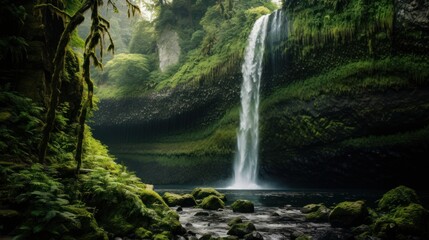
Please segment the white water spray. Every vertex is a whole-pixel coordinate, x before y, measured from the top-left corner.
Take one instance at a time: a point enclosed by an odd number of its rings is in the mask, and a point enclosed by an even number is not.
[[[265,48],[265,40],[267,33],[269,15],[264,15],[256,21],[250,34],[248,40],[248,44],[245,51],[244,60],[242,67],[243,82],[241,88],[241,101],[240,124],[237,136],[237,154],[235,159],[234,172],[234,184],[228,188],[239,189],[255,189],[260,188],[257,183],[258,161],[259,131],[259,108],[260,96],[259,94],[262,71],[262,65]]]

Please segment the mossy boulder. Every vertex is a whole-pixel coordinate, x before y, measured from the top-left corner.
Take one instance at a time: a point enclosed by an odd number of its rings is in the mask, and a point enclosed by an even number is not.
[[[192,207],[196,205],[196,203],[194,197],[190,194],[186,194],[182,195],[166,192],[163,196],[164,201],[166,202],[168,206],[172,207],[175,206],[188,207]]]
[[[254,231],[250,233],[245,235],[244,238],[246,240],[262,240],[264,239],[262,235],[258,232]]]
[[[335,207],[329,215],[329,220],[330,224],[334,227],[344,227],[344,228],[357,226],[363,224],[368,215],[368,211],[365,205],[365,201],[357,201],[353,202],[347,201],[339,204]]]
[[[195,188],[191,193],[195,199],[203,199],[209,196],[215,196],[219,198],[223,201],[226,201],[226,199],[225,195],[220,193],[216,190],[213,188]]]
[[[164,232],[157,234],[153,237],[153,240],[168,240],[173,239],[173,237],[171,233],[169,232],[164,231]]]
[[[151,239],[153,235],[154,234],[150,231],[142,227],[138,228],[135,232],[135,235],[140,238],[143,239]]]
[[[305,214],[317,211],[321,206],[324,206],[324,204],[309,204],[302,207],[300,211]]]
[[[202,203],[199,206],[204,209],[211,210],[216,210],[222,208],[224,208],[225,204],[224,203],[219,197],[212,195],[203,199]]]
[[[395,237],[399,235],[428,236],[429,230],[429,212],[419,204],[412,203],[405,207],[398,207],[394,210],[387,214],[379,218],[375,223],[374,229],[378,236],[386,238],[387,237]]]
[[[400,186],[398,187],[393,189],[384,194],[382,198],[379,200],[378,204],[378,208],[383,211],[389,211],[401,206],[407,206],[411,204],[411,203],[415,203],[420,204],[419,198],[414,190],[405,186]]]
[[[305,217],[307,221],[318,222],[327,222],[329,219],[330,209],[328,208],[323,204],[311,204],[304,206],[301,210],[301,212],[306,213],[305,216]]]
[[[253,213],[254,211],[254,205],[251,201],[247,200],[236,200],[231,206],[233,212],[248,213]]]
[[[228,232],[226,233],[229,235],[237,236],[237,237],[241,238],[248,234],[249,234],[256,230],[256,229],[253,223],[249,222],[245,222],[243,223],[239,223],[232,225]]]
[[[241,223],[243,222],[241,218],[239,217],[236,217],[232,218],[232,219],[228,221],[227,225],[230,226],[232,226],[236,224]]]

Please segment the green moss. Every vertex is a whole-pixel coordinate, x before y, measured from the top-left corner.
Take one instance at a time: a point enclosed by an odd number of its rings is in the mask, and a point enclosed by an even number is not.
[[[427,227],[429,226],[429,212],[419,204],[413,203],[405,207],[400,207],[395,210],[393,214],[393,218],[399,229],[403,233],[408,233],[417,235],[421,235],[427,233],[428,231]]]
[[[294,240],[312,240],[313,238],[311,236],[305,235],[303,235],[298,237]]]
[[[329,221],[333,227],[350,227],[357,226],[363,223],[366,219],[368,215],[368,212],[364,202],[360,201],[350,202],[346,201],[339,204],[335,207],[329,215]]]
[[[311,204],[303,207],[303,209],[301,209],[301,212],[305,213],[305,217],[307,221],[318,222],[327,222],[329,219],[330,210],[325,206],[322,204]]]
[[[203,199],[209,196],[215,196],[221,199],[222,200],[226,201],[226,199],[225,195],[220,193],[216,190],[213,188],[195,188],[192,192],[191,194],[193,195],[195,199]]]
[[[381,136],[368,136],[360,138],[354,138],[346,140],[340,143],[341,147],[354,148],[360,148],[369,146],[374,147],[399,146],[399,145],[406,146],[411,146],[427,141],[429,138],[429,126],[424,127],[415,131],[403,132],[389,135]]]
[[[425,236],[428,234],[429,218],[429,212],[425,209],[419,204],[412,203],[407,206],[400,206],[396,208],[391,210],[388,214],[382,216],[375,221],[374,228],[374,232],[380,237],[387,238],[396,238],[401,235]]]
[[[230,226],[232,226],[236,224],[241,223],[243,222],[241,218],[239,217],[235,217],[228,221],[227,225]]]
[[[144,239],[151,239],[153,235],[154,234],[150,231],[142,227],[138,228],[135,232],[135,233],[139,238]]]
[[[238,236],[236,237],[242,238],[247,234],[248,234],[256,230],[256,229],[253,223],[249,222],[245,222],[243,223],[239,223],[232,225],[228,232],[226,233],[229,235]]]
[[[186,194],[182,195],[166,192],[165,194],[164,192],[163,198],[167,204],[168,205],[171,207],[176,206],[188,207],[192,207],[196,205],[196,203],[194,197],[190,194]]]
[[[383,211],[390,211],[398,207],[411,205],[409,204],[414,203],[415,203],[419,204],[420,202],[418,197],[414,190],[405,186],[400,186],[396,188],[391,190],[384,194],[382,198],[379,200],[378,204],[378,208]]]
[[[247,200],[236,200],[231,206],[231,207],[233,211],[234,212],[249,213],[253,213],[254,211],[254,205],[251,201]]]
[[[147,91],[153,85],[148,81],[149,77],[149,62],[145,55],[139,54],[128,54],[123,53],[113,56],[115,57],[104,66],[104,72],[99,81],[97,82],[100,87],[95,93],[101,98],[117,98],[123,96],[131,97],[133,96],[137,96],[143,92]]]
[[[225,204],[224,203],[219,197],[212,195],[209,196],[204,198],[199,206],[204,209],[211,210],[216,210],[222,208],[224,208]]]
[[[300,49],[307,46],[313,46],[320,47],[330,43],[344,43],[355,38],[363,38],[370,43],[372,36],[380,32],[385,32],[389,37],[393,28],[394,5],[392,0],[380,0],[368,2],[360,0],[352,0],[350,1],[287,1],[284,6],[289,15],[291,20],[289,24],[289,41],[291,46],[298,44]]]
[[[247,38],[255,20],[263,14],[265,14],[274,9],[274,6],[267,4],[262,1],[253,0],[244,2],[236,2],[231,17],[224,18],[216,5],[208,8],[200,23],[203,27],[205,35],[197,49],[194,50],[189,53],[186,60],[176,73],[170,78],[163,81],[157,87],[158,90],[166,87],[174,87],[181,83],[185,83],[191,86],[196,86],[208,82],[216,81],[216,79],[227,76],[238,70],[241,63],[244,50],[247,43]]]
[[[308,79],[291,84],[275,92],[269,97],[263,101],[261,107],[263,111],[270,109],[276,104],[294,99],[306,100],[310,100],[316,97],[327,94],[341,96],[341,95],[352,94],[374,90],[381,90],[395,88],[401,89],[406,87],[417,86],[427,84],[427,79],[429,79],[429,61],[423,58],[414,56],[403,56],[399,57],[391,57],[379,60],[367,60],[350,63]]]

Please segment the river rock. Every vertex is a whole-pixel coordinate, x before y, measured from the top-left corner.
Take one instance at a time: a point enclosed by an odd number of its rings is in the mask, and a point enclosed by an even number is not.
[[[193,197],[196,199],[203,199],[209,196],[215,196],[219,198],[223,201],[226,201],[226,199],[225,195],[220,193],[216,190],[213,188],[195,188],[192,192]]]
[[[236,200],[231,206],[233,212],[248,213],[253,213],[254,211],[254,205],[251,201],[247,200]]]
[[[220,208],[224,208],[225,204],[224,203],[219,197],[212,195],[209,196],[203,199],[202,203],[199,206],[203,208],[203,209],[212,210],[216,210]]]
[[[327,222],[329,219],[329,213],[332,211],[328,209],[330,208],[325,207],[325,205],[321,204],[309,204],[312,205],[316,205],[308,208],[306,208],[308,205],[301,210],[301,213],[303,210],[307,212],[307,214],[305,214],[305,218],[307,221],[316,222]]]
[[[207,212],[202,211],[200,212],[195,213],[194,217],[195,216],[209,216],[209,213]]]
[[[211,234],[204,234],[203,236],[198,239],[200,240],[211,240],[212,238]]]
[[[384,194],[382,198],[379,200],[378,204],[378,208],[383,211],[389,211],[402,206],[407,206],[413,203],[419,204],[420,202],[418,197],[416,193],[413,189],[403,186],[399,186],[399,187],[393,189]]]
[[[359,201],[351,202],[347,201],[339,204],[335,207],[329,215],[329,220],[330,224],[334,227],[341,227],[345,228],[357,226],[361,225],[364,221],[368,215],[368,211],[365,205],[364,201]]]
[[[322,204],[309,204],[302,207],[300,211],[305,214],[317,211],[320,207],[325,206]]]
[[[256,230],[256,229],[253,223],[249,222],[245,222],[243,223],[239,223],[232,225],[228,232],[226,233],[229,235],[233,235],[238,237],[241,238],[250,233],[251,233]]]
[[[243,222],[241,218],[242,217],[235,217],[228,221],[227,225],[229,226],[233,226],[235,224],[241,223]]]
[[[262,240],[264,239],[262,235],[258,232],[254,231],[252,233],[245,235],[244,239],[247,240]]]
[[[196,205],[196,203],[194,197],[190,194],[185,194],[183,195],[166,192],[165,194],[164,192],[163,198],[167,205],[171,207],[175,206],[188,207],[192,207]]]

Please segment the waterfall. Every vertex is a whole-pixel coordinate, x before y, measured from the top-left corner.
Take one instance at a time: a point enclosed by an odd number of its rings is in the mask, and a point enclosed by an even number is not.
[[[274,75],[277,71],[276,63],[278,62],[279,53],[279,49],[281,46],[281,42],[288,37],[287,20],[286,16],[282,10],[277,10],[271,14],[268,35],[266,40],[269,53],[271,57],[271,70]]]
[[[242,66],[242,72],[243,80],[241,88],[241,100],[240,123],[237,135],[237,154],[235,159],[234,172],[234,182],[231,188],[247,189],[252,188],[260,188],[257,184],[258,155],[259,135],[258,126],[259,128],[259,104],[260,100],[259,91],[262,72],[262,65],[265,48],[265,40],[267,33],[269,15],[264,15],[256,21],[248,38],[248,44],[245,50],[244,58],[244,62]]]
[[[260,84],[263,67],[264,54],[266,45],[269,45],[270,50],[283,39],[283,15],[280,9],[269,15],[265,15],[259,18],[255,23],[248,38],[248,44],[245,50],[244,58],[244,62],[242,66],[242,72],[243,80],[241,88],[241,100],[240,123],[237,135],[237,152],[234,164],[234,183],[228,188],[239,189],[257,189],[261,187],[257,184],[258,166],[259,130],[259,120]]]

